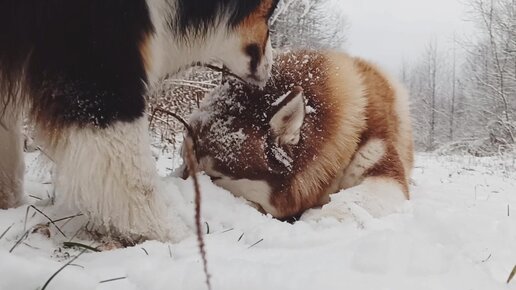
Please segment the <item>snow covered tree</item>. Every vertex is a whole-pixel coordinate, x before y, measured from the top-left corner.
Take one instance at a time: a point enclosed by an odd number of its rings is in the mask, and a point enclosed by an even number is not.
[[[453,53],[435,51],[431,44],[423,56],[414,65],[403,68],[402,75],[409,88],[413,98],[413,109],[417,134],[416,141],[420,149],[431,150],[448,141],[461,142],[461,147],[467,147],[469,152],[478,155],[491,154],[513,149],[516,139],[516,0],[468,0],[467,4],[477,29],[474,40],[461,41],[461,49],[457,57],[455,40]]]
[[[466,85],[466,94],[469,116],[475,121],[477,126],[484,126],[484,131],[493,143],[501,145],[515,144],[516,126],[516,36],[516,0],[469,0],[469,6],[479,34],[479,39],[475,42],[470,43],[467,52],[467,64],[464,75]]]
[[[271,20],[271,34],[273,47],[278,48],[299,48],[322,49],[337,49],[342,47],[346,40],[346,35],[348,22],[339,9],[335,9],[331,0],[281,0],[276,11]]]
[[[411,94],[412,102],[412,112],[414,117],[415,137],[416,145],[423,150],[432,150],[436,148],[438,144],[448,141],[451,121],[451,102],[453,90],[453,81],[452,72],[447,64],[447,54],[439,50],[437,43],[431,42],[426,48],[419,61],[403,73],[402,78],[408,87]]]

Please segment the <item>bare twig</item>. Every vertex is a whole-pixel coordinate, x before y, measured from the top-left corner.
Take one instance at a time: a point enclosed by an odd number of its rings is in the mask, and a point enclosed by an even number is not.
[[[149,255],[148,251],[144,248],[142,246],[141,250],[142,248],[142,252],[143,250],[144,252],[148,257]]]
[[[187,137],[184,142],[185,142],[186,156],[186,160],[188,167],[189,173],[192,178],[194,184],[195,194],[195,217],[196,231],[199,247],[200,252],[203,263],[204,271],[206,278],[206,283],[209,290],[211,289],[210,275],[208,271],[207,260],[206,255],[205,244],[202,231],[201,220],[201,195],[199,182],[196,174],[197,170],[197,164],[196,159],[194,153],[194,144],[191,138]]]

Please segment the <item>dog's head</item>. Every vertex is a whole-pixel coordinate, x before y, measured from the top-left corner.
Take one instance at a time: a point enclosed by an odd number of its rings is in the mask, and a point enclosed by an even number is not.
[[[305,119],[306,107],[302,88],[296,86],[289,88],[283,93],[268,93],[263,90],[237,84],[226,84],[212,94],[199,111],[192,117],[191,124],[196,140],[196,151],[200,166],[199,170],[205,171],[216,184],[228,190],[237,196],[241,196],[260,205],[265,211],[276,217],[284,217],[282,213],[271,203],[270,196],[286,189],[298,166],[298,160],[306,156],[300,156],[299,144],[303,142],[301,132]]]
[[[246,81],[258,85],[264,85],[269,77],[272,64],[272,48],[270,39],[268,22],[274,11],[279,0],[178,0],[180,13],[178,27],[183,35],[193,33],[193,38],[200,39],[200,44],[203,48],[205,61],[220,61],[232,72]]]

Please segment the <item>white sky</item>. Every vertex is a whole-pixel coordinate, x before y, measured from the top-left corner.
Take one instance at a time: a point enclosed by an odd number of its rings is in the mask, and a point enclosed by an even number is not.
[[[422,53],[426,45],[432,41],[436,41],[439,48],[451,47],[454,30],[459,38],[472,33],[472,23],[465,21],[467,17],[464,5],[458,0],[334,0],[337,5],[341,6],[351,25],[349,31],[346,49],[355,55],[365,57],[382,65],[393,73],[398,73],[402,62],[414,60]]]

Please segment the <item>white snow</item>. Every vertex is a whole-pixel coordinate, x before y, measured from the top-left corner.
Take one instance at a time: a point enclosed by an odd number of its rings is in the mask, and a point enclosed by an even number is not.
[[[292,166],[293,160],[281,147],[272,147],[273,155],[277,161],[278,161],[286,167],[289,171],[292,170]]]
[[[286,97],[290,95],[291,91],[288,92],[282,95],[276,100],[272,104],[272,106],[277,106],[282,102],[284,101]]]
[[[361,220],[339,222],[335,220],[305,221],[294,224],[283,223],[261,214],[246,202],[213,185],[206,176],[201,176],[203,199],[203,219],[210,232],[206,237],[209,268],[212,278],[213,289],[228,290],[290,289],[294,290],[335,289],[382,289],[409,290],[420,289],[479,290],[516,289],[516,280],[507,286],[506,281],[516,261],[516,173],[502,168],[514,167],[514,160],[440,157],[432,155],[418,155],[411,201],[406,203],[401,212],[381,219],[373,219],[364,215]],[[150,241],[134,247],[98,253],[86,252],[56,276],[46,288],[51,290],[90,289],[105,290],[206,289],[196,239],[193,234],[176,245]],[[0,235],[12,224],[12,228],[0,239],[0,290],[38,289],[65,263],[78,254],[81,250],[64,249],[61,242],[71,240],[74,233],[86,222],[79,217],[64,225],[65,221],[57,222],[68,238],[64,238],[50,225],[51,238],[33,232],[9,254],[17,240],[23,235],[26,206],[0,212]],[[193,228],[193,191],[191,182],[169,177],[164,179],[173,210]],[[47,176],[34,169],[34,153],[27,156],[29,166],[26,193],[43,198],[53,193]],[[53,206],[43,206],[39,200],[37,207],[54,219],[72,215]],[[46,222],[45,218],[31,210],[27,220],[27,228]],[[170,156],[159,159],[160,173],[169,172],[174,165]],[[73,238],[73,241],[95,246],[93,242]],[[34,203],[36,199],[28,197],[28,202]],[[113,278],[123,279],[100,283]]]

